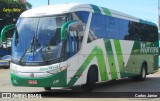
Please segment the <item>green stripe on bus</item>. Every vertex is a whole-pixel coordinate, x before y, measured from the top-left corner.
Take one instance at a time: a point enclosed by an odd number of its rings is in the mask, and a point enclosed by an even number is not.
[[[117,79],[118,77],[115,63],[114,56],[111,44],[110,40],[104,40],[105,44],[105,46],[107,54],[109,65],[112,78],[113,79]]]
[[[84,62],[80,67],[78,71],[77,69],[77,71],[70,81],[69,80],[68,86],[70,86],[74,85],[77,80],[78,80],[77,76],[82,74],[84,71],[88,66],[95,56],[97,58],[98,66],[100,72],[101,80],[103,81],[108,80],[108,75],[106,74],[107,70],[106,69],[106,65],[102,49],[100,47],[96,46],[92,51],[90,55],[88,56]]]
[[[124,70],[124,65],[123,64],[124,62],[122,54],[122,49],[121,48],[120,41],[118,40],[114,40],[114,43],[117,56],[118,60],[119,69],[122,74],[121,75],[123,78],[123,73],[122,73]]]
[[[109,9],[102,7],[104,13],[109,16],[112,16],[110,11],[109,10]]]
[[[98,6],[94,5],[91,5],[91,6],[95,13],[99,13],[102,14],[101,11]]]

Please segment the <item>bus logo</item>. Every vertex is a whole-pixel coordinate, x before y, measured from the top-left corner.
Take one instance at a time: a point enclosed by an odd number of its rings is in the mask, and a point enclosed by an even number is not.
[[[30,75],[33,79],[34,75],[32,72]]]

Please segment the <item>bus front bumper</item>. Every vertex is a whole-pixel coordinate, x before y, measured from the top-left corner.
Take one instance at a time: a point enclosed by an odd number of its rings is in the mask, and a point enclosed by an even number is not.
[[[66,87],[67,77],[67,71],[65,70],[56,74],[50,75],[52,76],[42,77],[36,78],[32,77],[28,78],[30,77],[21,77],[17,75],[13,74],[15,73],[10,72],[11,82],[13,86],[19,86],[34,87]]]

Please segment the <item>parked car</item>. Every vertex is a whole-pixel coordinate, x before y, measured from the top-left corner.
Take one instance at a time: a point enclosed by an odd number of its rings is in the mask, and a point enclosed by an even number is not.
[[[6,69],[10,67],[11,55],[6,55],[0,58],[0,67],[5,68],[6,68]]]

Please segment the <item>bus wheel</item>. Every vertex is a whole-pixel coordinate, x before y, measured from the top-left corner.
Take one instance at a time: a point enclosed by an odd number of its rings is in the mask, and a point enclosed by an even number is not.
[[[141,70],[141,72],[139,76],[132,77],[132,80],[137,81],[137,80],[140,81],[144,81],[146,79],[147,71],[147,66],[144,64],[143,63]]]
[[[47,91],[50,91],[51,89],[51,87],[45,87],[43,88]]]
[[[94,89],[95,85],[98,80],[98,71],[96,71],[96,68],[90,68],[88,72],[87,79],[87,81],[83,88],[84,88],[85,91],[92,91]]]
[[[145,64],[143,64],[141,70],[141,74],[138,76],[138,80],[143,81],[146,79],[147,71],[147,69],[145,68],[147,68]]]

